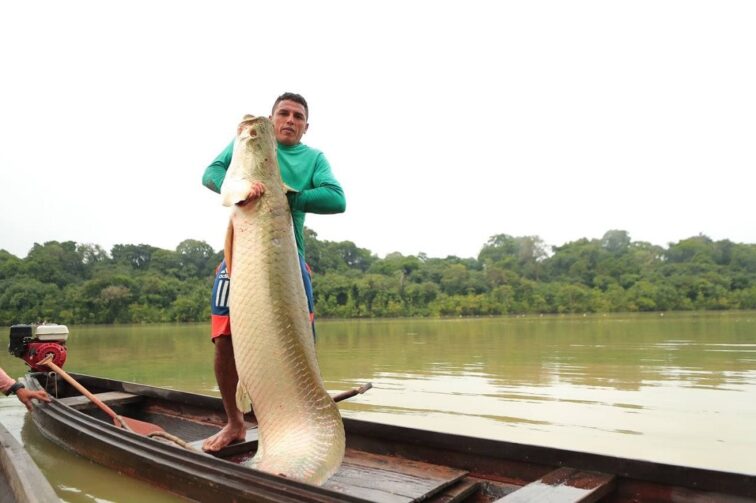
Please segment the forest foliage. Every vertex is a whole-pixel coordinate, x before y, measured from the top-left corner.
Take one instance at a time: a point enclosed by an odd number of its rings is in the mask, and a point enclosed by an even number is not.
[[[335,242],[320,240],[312,229],[306,229],[307,258],[312,270],[317,316],[349,318],[397,317],[480,316],[516,314],[756,309],[756,245],[713,240],[700,234],[663,247],[632,240],[626,231],[610,230],[600,239],[581,239],[558,246],[548,246],[537,236],[494,235],[484,244],[476,258],[433,257],[392,253],[382,258],[350,241]],[[117,244],[109,252],[94,244],[52,241],[34,245],[24,259],[0,249],[0,325],[48,321],[71,324],[179,322],[208,321],[210,314],[209,302],[214,272],[223,255],[204,242],[187,238],[172,251],[144,244]]]

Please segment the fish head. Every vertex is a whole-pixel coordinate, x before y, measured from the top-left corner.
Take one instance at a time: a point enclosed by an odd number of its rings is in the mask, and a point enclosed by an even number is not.
[[[237,128],[237,136],[234,143],[232,158],[221,188],[221,195],[224,206],[231,206],[247,199],[256,183],[262,184],[267,190],[273,187],[280,187],[282,184],[280,172],[277,161],[277,144],[272,121],[268,118],[245,115]]]
[[[247,130],[251,127],[256,117],[250,114],[245,114],[239,124],[237,128],[237,139]]]
[[[258,157],[265,156],[269,154],[275,155],[277,147],[273,124],[271,120],[265,117],[255,117],[251,115],[245,115],[238,127],[237,132],[237,144],[241,144],[244,150],[250,152],[253,156]]]
[[[277,162],[277,145],[272,122],[268,118],[245,115],[237,128],[237,136],[234,143],[232,158],[221,188],[222,201],[224,206],[231,206],[247,199],[254,183],[259,182],[266,186],[281,185],[280,174]]]
[[[257,117],[249,114],[246,114],[240,122],[237,128],[237,139],[257,138],[267,134],[275,138],[273,131],[273,125],[271,120],[262,116]]]

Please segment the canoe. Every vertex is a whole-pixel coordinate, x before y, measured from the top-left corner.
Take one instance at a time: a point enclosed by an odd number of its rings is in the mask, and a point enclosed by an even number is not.
[[[2,424],[0,424],[0,502],[35,503],[51,503],[60,501],[50,484],[29,455],[22,446]]]
[[[93,461],[192,500],[204,502],[257,501],[282,502],[460,502],[593,501],[612,502],[651,501],[657,502],[690,501],[735,502],[756,501],[756,475],[703,469],[422,430],[344,418],[347,448],[344,462],[336,473],[321,488],[249,468],[243,464],[254,454],[257,444],[254,417],[248,415],[247,441],[230,446],[214,457],[198,450],[203,439],[219,430],[226,420],[219,398],[85,375],[70,374],[88,390],[122,416],[157,425],[185,442],[185,447],[158,437],[154,438],[115,427],[108,416],[58,376],[39,373],[26,376],[27,387],[46,390],[55,398],[34,408],[33,421],[44,437]]]

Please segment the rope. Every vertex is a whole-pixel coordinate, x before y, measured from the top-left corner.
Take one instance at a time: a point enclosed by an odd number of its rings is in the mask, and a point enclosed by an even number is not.
[[[162,431],[156,431],[148,434],[147,436],[151,438],[158,437],[162,438],[177,444],[185,449],[193,451],[197,451],[198,450],[185,441],[178,437],[169,433]]]
[[[123,418],[122,416],[118,415],[114,416],[120,424],[121,427],[126,430],[133,433],[136,433],[127,423]]]

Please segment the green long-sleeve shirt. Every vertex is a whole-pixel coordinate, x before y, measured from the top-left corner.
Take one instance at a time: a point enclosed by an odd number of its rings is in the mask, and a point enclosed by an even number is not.
[[[322,152],[301,143],[293,146],[277,145],[277,158],[283,182],[297,192],[287,193],[292,214],[296,242],[299,254],[305,257],[304,232],[305,213],[330,214],[345,212],[346,202],[342,188],[332,173],[330,165]],[[232,141],[205,170],[202,179],[203,185],[214,191],[219,193],[232,157],[234,142]]]

